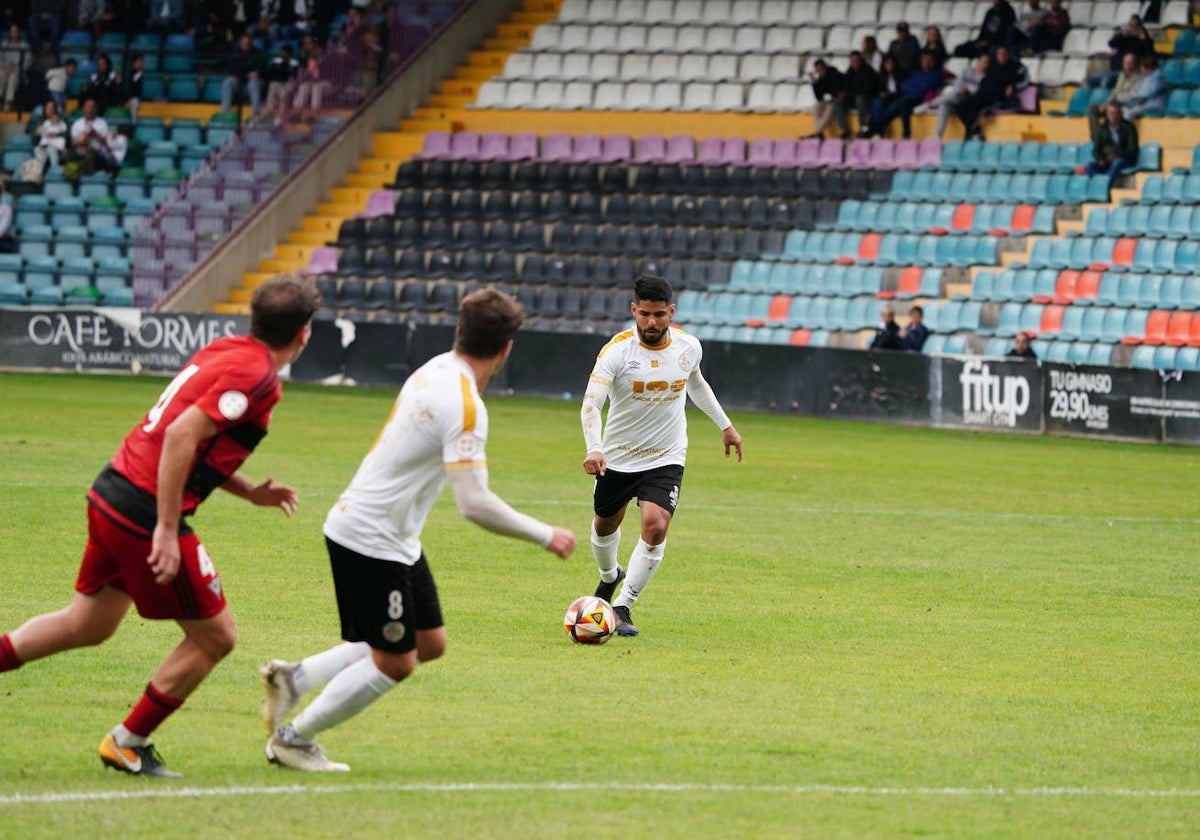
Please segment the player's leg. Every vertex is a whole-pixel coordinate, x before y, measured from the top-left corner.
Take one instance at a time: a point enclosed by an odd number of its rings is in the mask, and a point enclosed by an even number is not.
[[[630,556],[624,584],[620,594],[613,602],[618,621],[617,634],[624,636],[636,636],[639,631],[632,621],[630,609],[653,577],[663,559],[667,532],[677,505],[683,473],[683,466],[669,466],[648,471],[640,476],[637,488],[641,518],[639,539]]]
[[[71,601],[64,609],[31,618],[14,631],[0,637],[0,672],[13,670],[26,663],[66,650],[99,644],[111,637],[130,606],[132,600],[124,592],[107,585],[93,594],[75,592]]]
[[[278,659],[272,659],[260,666],[260,674],[266,693],[261,713],[264,724],[269,732],[273,732],[296,706],[303,695],[314,689],[323,687],[345,668],[370,654],[370,646],[363,642],[346,642],[307,657],[297,662]]]
[[[594,491],[594,517],[592,522],[590,543],[600,578],[594,595],[610,602],[625,573],[618,563],[618,558],[621,535],[620,527],[625,515],[628,503],[633,498],[628,475],[609,470],[602,476],[597,476]]]

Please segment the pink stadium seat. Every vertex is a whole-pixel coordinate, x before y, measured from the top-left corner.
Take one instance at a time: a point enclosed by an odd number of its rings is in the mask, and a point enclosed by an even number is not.
[[[662,162],[674,164],[687,164],[695,162],[696,158],[695,139],[689,135],[674,135],[667,139]]]
[[[449,159],[451,151],[451,133],[443,131],[431,131],[426,134],[423,140],[422,151],[416,156],[421,159]]]
[[[773,165],[773,141],[769,138],[756,138],[750,142],[747,152],[746,160],[749,165],[759,167],[769,167]]]
[[[554,133],[547,136],[542,143],[541,158],[546,161],[561,162],[571,162],[574,148],[574,138],[568,133]]]
[[[485,161],[490,160],[502,161],[509,160],[510,143],[511,141],[509,135],[499,132],[488,132],[481,136],[478,148],[474,154],[466,159]]]
[[[473,160],[478,159],[482,139],[478,133],[469,131],[455,132],[451,137],[449,152],[449,158],[457,160]]]
[[[780,138],[773,141],[772,146],[772,161],[775,166],[793,168],[798,166],[799,156],[799,141],[793,138]]]
[[[896,160],[896,142],[885,138],[876,138],[871,145],[867,168],[881,170],[893,170],[897,169]]]
[[[537,133],[523,132],[511,136],[509,142],[509,148],[508,161],[534,160],[540,159],[539,140]]]
[[[382,189],[373,191],[369,197],[364,216],[373,217],[392,214],[395,210],[396,192],[392,190]]]
[[[722,150],[722,157],[727,164],[738,166],[745,165],[747,155],[746,142],[744,138],[738,137],[724,139]]]
[[[321,246],[314,249],[304,273],[313,274],[336,273],[338,262],[338,248],[330,246]]]
[[[709,166],[721,166],[727,163],[723,158],[724,141],[719,137],[706,137],[701,140],[697,149],[695,159],[698,164]]]
[[[834,138],[828,138],[821,142],[820,152],[818,160],[818,165],[830,168],[844,168],[843,157],[843,144],[842,140]]]
[[[797,165],[802,168],[818,168],[820,165],[820,156],[821,142],[819,138],[806,138],[800,141],[798,148],[798,161]]]
[[[845,149],[845,158],[844,163],[847,168],[862,169],[868,168],[872,150],[872,141],[864,138],[857,138],[849,142]]]
[[[940,166],[942,155],[942,143],[939,137],[930,137],[920,142],[918,146],[918,151],[917,164],[921,167],[935,167]]]
[[[914,169],[919,168],[920,143],[914,140],[908,139],[894,142],[893,169]]]
[[[633,159],[633,142],[631,136],[624,134],[606,136],[603,141],[600,159],[596,162],[607,163],[624,162]]]
[[[598,134],[589,133],[578,135],[574,139],[571,151],[565,162],[601,162],[604,158],[604,139]]]
[[[645,135],[637,139],[634,149],[633,155],[630,162],[637,164],[652,163],[659,163],[664,160],[666,151],[666,139],[661,135]]]

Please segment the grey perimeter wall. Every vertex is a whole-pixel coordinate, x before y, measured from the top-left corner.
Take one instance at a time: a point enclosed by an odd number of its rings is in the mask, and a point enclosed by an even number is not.
[[[958,428],[978,428],[1200,445],[1200,375],[1166,371],[1076,366],[969,356],[941,357],[908,353],[788,347],[707,342],[702,369],[727,408],[796,415],[836,417]],[[245,333],[245,317],[112,310],[0,308],[0,369],[173,374],[200,347],[219,336]],[[289,374],[295,382],[353,382],[361,385],[398,387],[415,367],[451,346],[452,328],[318,321],[308,349]],[[491,387],[520,394],[579,397],[606,335],[535,333],[520,333],[511,358]]]

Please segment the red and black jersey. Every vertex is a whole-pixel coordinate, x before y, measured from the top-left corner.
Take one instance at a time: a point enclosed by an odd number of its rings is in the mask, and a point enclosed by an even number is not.
[[[194,355],[167,387],[156,404],[126,437],[109,465],[124,481],[114,480],[107,469],[93,487],[93,492],[135,520],[137,525],[152,531],[154,518],[145,523],[140,513],[154,510],[159,463],[166,429],[188,406],[197,406],[217,424],[217,435],[199,443],[184,491],[182,512],[189,515],[210,493],[234,474],[266,434],[273,408],[282,396],[282,388],[267,347],[251,337],[229,337],[217,339]]]

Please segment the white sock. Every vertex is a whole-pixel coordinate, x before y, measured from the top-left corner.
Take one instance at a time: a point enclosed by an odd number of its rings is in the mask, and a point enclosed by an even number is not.
[[[595,529],[594,519],[591,528],[591,546],[600,574],[601,580],[605,582],[612,582],[616,580],[618,564],[617,558],[621,536],[621,532],[619,528],[611,534],[606,536],[599,536]]]
[[[293,684],[297,692],[302,695],[313,689],[322,687],[348,666],[370,654],[370,646],[364,642],[344,643],[325,651],[310,656],[301,661],[293,676]]]
[[[370,656],[359,660],[341,670],[315,699],[290,724],[298,736],[311,741],[318,733],[334,726],[361,712],[398,683],[378,670]]]
[[[655,573],[663,558],[665,542],[653,546],[649,545],[640,538],[631,555],[624,584],[619,595],[615,598],[613,606],[631,607]]]
[[[118,724],[112,731],[113,738],[119,746],[123,748],[130,748],[144,746],[149,742],[149,738],[136,735],[128,730],[123,724]]]

